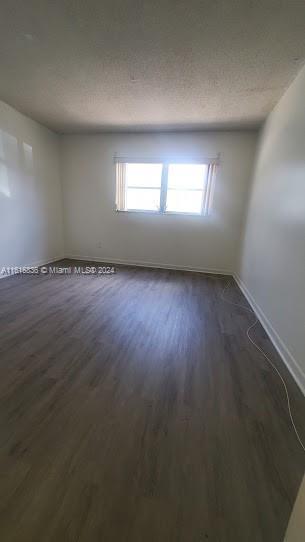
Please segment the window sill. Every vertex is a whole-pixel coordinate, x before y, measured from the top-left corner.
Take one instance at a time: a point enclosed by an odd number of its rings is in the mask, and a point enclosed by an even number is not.
[[[173,215],[178,216],[189,216],[206,218],[208,215],[204,213],[200,213],[178,212],[171,212],[169,211],[165,212],[149,210],[119,210],[115,209],[116,214],[117,213],[130,214],[148,214],[165,216],[169,216]]]

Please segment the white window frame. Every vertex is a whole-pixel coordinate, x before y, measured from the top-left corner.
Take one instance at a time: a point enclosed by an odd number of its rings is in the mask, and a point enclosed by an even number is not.
[[[169,215],[180,215],[207,216],[210,214],[212,206],[214,187],[216,172],[218,164],[218,159],[207,159],[198,161],[190,160],[186,160],[179,162],[172,160],[165,161],[161,159],[135,159],[120,157],[122,158],[115,157],[114,160],[116,168],[116,196],[115,209],[117,212],[132,213],[147,213]],[[201,210],[198,212],[166,211],[166,204],[168,189],[168,167],[173,164],[189,165],[194,164],[207,166],[207,172],[202,191],[199,189],[186,189],[186,190],[202,192]],[[126,203],[127,187],[125,181],[126,164],[162,164],[161,182],[160,191],[160,208],[155,210],[135,209],[126,209]],[[134,187],[143,190],[151,187],[141,187]]]

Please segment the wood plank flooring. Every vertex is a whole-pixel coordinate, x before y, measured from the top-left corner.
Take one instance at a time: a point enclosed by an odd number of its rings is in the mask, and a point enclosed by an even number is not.
[[[305,457],[290,426],[283,390],[278,378],[246,338],[245,331],[253,317],[245,311],[223,302],[220,295],[228,279],[192,273],[119,267],[115,276],[68,275],[13,276],[0,282],[0,541],[8,542],[281,542],[305,467]],[[257,326],[253,333],[281,369],[287,381],[292,400],[292,407],[300,433],[305,441],[305,401],[261,327]],[[231,284],[226,291],[227,298],[248,305],[231,278]],[[63,261],[60,265],[70,265],[76,262]]]

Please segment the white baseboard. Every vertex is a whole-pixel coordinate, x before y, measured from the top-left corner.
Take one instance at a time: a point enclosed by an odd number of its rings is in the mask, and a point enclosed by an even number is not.
[[[47,265],[58,260],[60,260],[64,258],[63,254],[62,256],[58,256],[51,259],[45,260],[41,260],[30,263],[31,264],[20,265],[12,266],[14,265],[4,266],[2,267],[7,267],[9,268],[14,267],[18,268],[23,267],[39,267],[45,265]],[[16,272],[13,271],[8,274],[1,274],[0,272],[0,279],[8,278],[15,275],[20,273],[18,271]]]
[[[256,315],[271,341],[283,361],[305,397],[305,374],[294,357],[276,331],[269,320],[266,316],[263,311],[255,301],[252,295],[238,275],[234,274],[233,276],[239,287],[249,303]]]
[[[146,261],[126,260],[118,259],[114,259],[104,258],[100,256],[98,257],[89,256],[71,255],[72,254],[64,256],[67,259],[71,259],[83,261],[90,261],[111,264],[141,267],[155,268],[173,270],[192,272],[202,273],[207,274],[215,274],[233,276],[233,271],[221,269],[208,268],[196,267],[192,267],[180,265],[176,265],[157,263]]]

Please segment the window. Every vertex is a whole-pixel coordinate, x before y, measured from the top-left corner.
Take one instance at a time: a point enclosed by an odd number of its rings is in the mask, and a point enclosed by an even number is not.
[[[202,212],[202,206],[205,186],[206,182],[208,166],[205,164],[170,164],[168,167],[168,180],[167,191],[166,212],[185,212],[198,214]]]
[[[160,207],[161,177],[162,177],[162,164],[156,164],[126,163],[125,168],[125,179],[126,201],[126,209],[139,210],[147,210],[158,211]]]
[[[174,163],[152,162],[142,163],[138,161],[129,161],[117,160],[116,165],[116,210],[121,211],[148,211],[167,214],[171,213],[202,214],[206,215],[210,212],[212,197],[212,187],[216,166],[216,162],[184,164],[180,163]]]

